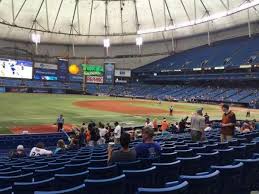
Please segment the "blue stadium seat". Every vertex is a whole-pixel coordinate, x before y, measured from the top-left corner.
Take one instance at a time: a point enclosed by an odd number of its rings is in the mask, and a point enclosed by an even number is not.
[[[255,159],[238,159],[234,160],[237,162],[241,162],[244,164],[242,174],[242,183],[241,188],[244,192],[249,193],[251,192],[249,191],[258,190],[259,188],[259,158]]]
[[[72,188],[63,190],[49,191],[37,191],[33,194],[84,194],[85,192],[85,185],[83,184]]]
[[[123,170],[138,170],[142,168],[142,164],[141,160],[135,160],[137,161],[127,162],[118,162],[116,163],[121,173]]]
[[[229,147],[234,149],[234,158],[237,159],[242,159],[246,158],[246,146],[244,145],[241,145],[237,146],[229,146]]]
[[[38,166],[30,167],[26,167],[22,168],[22,173],[35,172],[36,170],[40,170],[41,168],[41,170],[49,168],[48,167],[48,165],[44,165],[42,166]]]
[[[33,173],[26,173],[28,174],[24,174],[16,176],[0,176],[0,183],[1,187],[3,187],[12,186],[14,182],[28,181],[31,182],[33,178]]]
[[[200,155],[193,157],[179,158],[176,159],[181,161],[181,171],[180,171],[182,175],[195,175],[195,174],[200,172],[201,170],[201,157]]]
[[[62,173],[53,175],[55,176],[55,181],[56,185],[57,185],[61,188],[65,188],[69,185],[71,187],[78,186],[76,185],[82,184],[85,182],[83,181],[89,177],[89,171],[85,171],[83,172],[71,174],[66,174]]]
[[[177,154],[177,157],[183,157],[181,158],[187,157],[191,157],[195,156],[195,155],[192,149],[187,149],[185,150],[176,150]]]
[[[203,171],[205,171],[209,170],[210,166],[213,165],[218,165],[219,163],[219,152],[213,152],[209,153],[196,153],[201,156],[201,166]]]
[[[198,147],[190,147],[190,149],[192,149],[195,154],[200,153],[206,153],[207,151],[207,147],[205,146],[202,146]]]
[[[184,144],[185,145],[175,145],[175,150],[188,150],[189,149],[188,145]]]
[[[90,161],[90,158],[86,158],[80,159],[72,158],[74,159],[71,159],[70,163],[73,164],[78,164],[85,163]]]
[[[125,189],[126,179],[125,175],[120,175],[120,176],[108,179],[101,179],[97,180],[91,179],[87,179],[85,180],[85,184],[86,188],[85,189],[87,194],[123,194],[125,193]]]
[[[203,173],[202,175],[188,176],[180,176],[180,179],[183,181],[187,181],[189,185],[189,190],[188,194],[219,194],[219,190],[220,186],[219,177],[220,172],[217,169],[215,172],[209,173]]]
[[[224,166],[211,166],[211,169],[214,170],[219,170],[220,172],[220,194],[234,194],[239,192],[241,187],[240,187],[242,183],[241,180],[242,176],[242,172],[244,164],[240,162],[236,164]]]
[[[13,186],[13,190],[15,194],[34,194],[35,191],[38,190],[46,191],[55,190],[54,183],[55,185],[55,178],[52,177],[52,178],[40,181],[32,182],[15,182]]]
[[[177,161],[169,163],[154,163],[151,165],[156,166],[156,171],[155,182],[157,187],[162,187],[164,186],[166,182],[174,181],[178,180],[180,173],[180,167],[181,163],[180,160]]]
[[[162,148],[161,152],[164,153],[171,153],[175,151],[175,147],[174,146],[172,147],[162,147]]]
[[[105,179],[112,178],[118,176],[119,176],[119,170],[116,164],[113,165],[105,167],[90,167],[88,168],[89,172],[89,177],[87,178],[92,179]]]
[[[177,152],[174,152],[170,153],[161,153],[160,160],[161,163],[167,163],[175,161],[177,157]]]
[[[11,185],[10,187],[2,188],[0,188],[0,194],[12,194],[12,190],[13,192]]]
[[[54,162],[48,163],[49,168],[51,168],[51,169],[63,167],[65,164],[69,164],[70,162],[71,161],[67,161],[65,162]]]
[[[188,184],[185,180],[184,182],[176,184],[172,186],[169,186],[165,188],[138,188],[138,190],[137,194],[188,194]]]
[[[22,171],[20,170],[16,170],[12,171],[8,171],[0,172],[0,176],[17,176],[22,174]]]
[[[108,164],[107,159],[102,159],[100,160],[90,160],[89,168],[90,167],[103,167],[107,166],[107,162]]]
[[[256,151],[256,143],[252,142],[250,143],[246,143],[240,144],[246,146],[246,156],[247,158],[251,158]]]
[[[214,150],[219,152],[220,159],[219,163],[220,161],[220,165],[225,165],[232,164],[232,163],[234,159],[234,150],[233,148],[229,148],[227,149],[218,149]]]
[[[34,175],[34,180],[37,181],[38,181],[50,178],[54,176],[54,174],[57,174],[64,171],[64,167],[60,167],[62,168],[51,169],[43,170],[35,170]]]
[[[137,190],[138,187],[146,187],[148,188],[153,186],[155,182],[156,167],[151,167],[151,168],[140,170],[124,170],[123,173],[124,174],[126,175],[126,194],[134,194]]]
[[[91,162],[84,162],[86,163],[72,164],[67,164],[64,166],[65,168],[64,172],[67,173],[79,173],[87,170],[90,163]]]

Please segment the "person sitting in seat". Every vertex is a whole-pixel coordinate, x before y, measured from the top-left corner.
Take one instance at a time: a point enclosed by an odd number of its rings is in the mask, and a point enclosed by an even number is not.
[[[58,139],[57,146],[57,147],[54,152],[54,155],[58,153],[62,153],[65,152],[66,148],[66,146],[64,140],[60,139],[59,141]]]
[[[10,158],[23,158],[27,156],[25,152],[24,147],[23,145],[18,145],[16,150],[10,153]]]
[[[138,144],[135,148],[137,154],[137,158],[155,158],[160,156],[161,152],[161,148],[159,144],[154,142],[153,138],[154,134],[154,130],[150,127],[145,127],[142,129],[142,133],[143,143]]]
[[[33,147],[30,153],[30,157],[35,157],[47,155],[48,156],[52,155],[52,151],[48,150],[47,151],[44,147],[44,144],[40,142],[40,143],[37,144],[36,147]]]
[[[122,147],[121,150],[117,151],[113,151],[113,150],[112,146],[109,146],[108,151],[108,164],[110,165],[115,163],[116,162],[128,162],[136,160],[136,153],[135,149],[131,149],[129,148],[130,138],[130,134],[126,133],[122,133],[120,139],[120,143]]]

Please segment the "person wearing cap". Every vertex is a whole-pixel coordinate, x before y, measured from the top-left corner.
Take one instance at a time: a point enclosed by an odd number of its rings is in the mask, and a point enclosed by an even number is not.
[[[203,110],[202,108],[201,108],[197,110],[195,114],[191,117],[191,127],[190,125],[191,131],[191,136],[193,141],[198,142],[196,141],[201,141],[203,137],[204,138],[205,137],[204,132],[205,127],[206,129],[205,119],[202,114]]]
[[[16,150],[10,154],[10,158],[23,158],[27,156],[25,152],[24,147],[23,145],[18,145]]]
[[[154,142],[153,138],[154,134],[154,129],[148,126],[142,129],[142,133],[143,143],[136,145],[135,149],[137,154],[137,158],[148,158],[153,159],[159,157],[161,153],[161,148],[159,144],[155,142]]]

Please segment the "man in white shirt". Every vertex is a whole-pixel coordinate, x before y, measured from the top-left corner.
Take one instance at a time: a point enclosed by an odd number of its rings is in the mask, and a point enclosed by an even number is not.
[[[117,121],[113,124],[115,125],[114,134],[114,140],[115,144],[119,144],[120,143],[121,131],[121,127]]]
[[[52,155],[52,151],[44,149],[44,145],[43,143],[39,143],[35,146],[37,147],[33,147],[30,153],[30,157],[36,157],[40,156],[47,155],[47,156]]]
[[[145,121],[144,127],[149,127],[154,128],[153,124],[148,117],[147,119],[146,117],[146,123]]]

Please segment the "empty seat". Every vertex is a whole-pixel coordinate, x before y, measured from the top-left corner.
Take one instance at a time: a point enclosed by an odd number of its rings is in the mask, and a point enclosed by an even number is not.
[[[125,189],[126,179],[124,174],[117,177],[112,178],[108,179],[100,179],[96,180],[92,179],[87,179],[86,178],[85,183],[86,189],[85,187],[86,193],[93,194],[123,194],[125,193]]]
[[[90,160],[89,168],[90,167],[102,167],[107,166],[107,159],[103,159],[101,160]]]
[[[220,152],[215,151],[217,152],[205,153],[196,153],[201,156],[201,166],[203,171],[205,171],[209,170],[210,166],[213,165],[218,165],[219,163],[219,158],[220,160],[219,153]]]
[[[82,194],[86,192],[84,192],[85,190],[85,185],[83,184],[72,188],[63,190],[47,191],[36,191],[35,194]]]
[[[48,191],[53,190],[55,189],[54,184],[55,183],[54,178],[50,178],[45,180],[33,182],[15,182],[13,186],[13,190],[15,194],[35,194],[33,193],[37,190]]]
[[[217,169],[215,172],[209,173],[202,173],[202,175],[186,176],[180,176],[180,179],[184,181],[187,181],[189,185],[189,190],[188,194],[218,194],[220,186],[219,177],[220,172]]]
[[[86,163],[74,164],[67,164],[63,167],[65,167],[65,170],[63,170],[67,173],[77,173],[82,172],[87,170],[90,163],[91,162],[84,162]]]
[[[161,163],[165,162],[163,163],[169,163],[175,161],[177,157],[177,152],[172,152],[174,153],[161,153],[160,160]]]
[[[13,189],[12,189],[11,185],[10,187],[2,188],[0,188],[0,194],[12,194]]]
[[[239,193],[241,184],[242,184],[241,179],[243,167],[244,164],[240,162],[236,164],[224,166],[211,166],[211,169],[214,170],[219,170],[220,172],[220,194],[232,194]]]
[[[17,176],[22,174],[22,171],[20,170],[15,170],[11,171],[8,171],[0,172],[0,176]]]
[[[86,158],[80,159],[72,158],[74,159],[71,159],[70,163],[73,164],[78,164],[85,163],[90,161],[90,158]]]
[[[33,173],[29,173],[25,174],[16,176],[0,176],[0,184],[2,187],[5,186],[9,186],[13,185],[14,182],[18,182],[25,181],[31,182],[33,177]]]
[[[22,168],[22,173],[35,172],[37,170],[41,169],[41,170],[49,168],[48,167],[48,165],[42,165],[44,166],[40,166],[26,167]]]
[[[177,160],[177,161],[169,163],[153,163],[153,166],[156,166],[156,172],[155,181],[155,185],[158,187],[162,187],[164,186],[166,182],[174,181],[178,180],[180,172],[180,167],[181,163],[180,160]]]
[[[188,149],[186,150],[176,150],[177,154],[177,157],[193,157],[195,155],[192,149]]]
[[[137,194],[187,194],[188,192],[188,183],[185,181],[181,183],[177,183],[171,186],[169,186],[165,188],[138,188],[138,190]]]
[[[229,147],[234,149],[234,158],[237,159],[242,159],[246,158],[246,146],[244,145],[241,145],[237,146],[229,146]]]
[[[234,150],[233,148],[230,148],[226,149],[218,149],[214,151],[218,151],[219,152],[220,160],[220,165],[225,165],[232,164],[232,163],[234,159]]]
[[[155,179],[156,167],[151,167],[151,168],[140,170],[124,170],[123,173],[124,174],[126,175],[126,193],[129,194],[134,194],[137,190],[138,187],[152,187],[155,181]]]
[[[62,168],[51,169],[45,170],[35,170],[34,177],[35,181],[38,181],[50,178],[54,176],[54,174],[57,174],[64,171],[64,167],[60,167]]]
[[[207,151],[207,150],[206,146],[203,146],[199,147],[190,147],[190,149],[192,149],[195,154],[200,153],[206,153]]]
[[[54,162],[48,163],[49,168],[58,168],[62,167],[66,164],[69,164],[70,162],[71,161],[68,161],[64,162]]]
[[[74,186],[72,187],[79,185],[79,184],[83,184],[85,179],[87,179],[89,176],[89,171],[85,171],[83,172],[71,174],[63,174],[65,173],[59,174],[55,174],[55,181],[57,185],[61,188],[66,188],[68,186]]]
[[[119,175],[119,170],[116,164],[114,165],[113,165],[105,167],[90,167],[88,168],[89,172],[89,179],[106,179],[115,177]]]
[[[188,145],[175,145],[175,150],[188,150],[189,149]]]
[[[161,152],[164,153],[171,153],[175,151],[175,147],[162,147],[162,148]]]
[[[200,172],[201,168],[201,156],[199,155],[194,157],[179,158],[181,157],[177,158],[177,159],[181,161],[181,171],[180,171],[182,175],[194,175],[199,172]]]
[[[250,143],[242,143],[241,145],[247,146],[246,147],[246,156],[247,158],[251,158],[256,151],[256,143],[252,142]]]
[[[135,160],[137,161],[127,162],[120,162],[116,163],[118,167],[121,172],[124,170],[137,170],[142,168],[142,162],[139,160]]]

